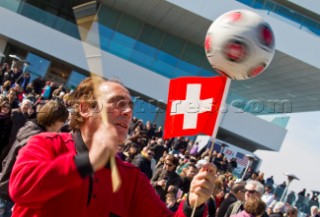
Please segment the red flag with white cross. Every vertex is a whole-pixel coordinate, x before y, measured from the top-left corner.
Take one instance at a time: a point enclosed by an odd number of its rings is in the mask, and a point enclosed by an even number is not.
[[[189,136],[202,133],[212,136],[216,123],[219,112],[220,106],[228,91],[224,91],[229,88],[226,87],[227,79],[225,76],[218,76],[214,77],[183,77],[171,80],[170,83],[166,113],[166,117],[164,129],[164,139],[180,136]]]

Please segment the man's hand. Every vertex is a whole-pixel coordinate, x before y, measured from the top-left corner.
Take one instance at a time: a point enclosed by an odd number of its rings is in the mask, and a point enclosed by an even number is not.
[[[203,165],[199,172],[193,179],[190,186],[189,197],[189,203],[191,207],[197,206],[197,207],[203,204],[209,199],[213,192],[215,187],[214,184],[216,177],[216,171],[217,171],[216,167],[212,164],[207,164]]]
[[[118,134],[116,128],[112,125],[108,123],[104,124],[101,123],[99,127],[94,133],[93,137],[89,151],[89,157],[91,165],[92,165],[93,171],[96,171],[104,167],[109,160],[111,155],[115,155],[117,151],[118,141]]]

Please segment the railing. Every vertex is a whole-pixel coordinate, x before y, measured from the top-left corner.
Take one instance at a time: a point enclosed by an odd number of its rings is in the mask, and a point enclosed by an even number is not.
[[[262,9],[268,11],[269,16],[275,16],[280,19],[287,18],[286,21],[287,23],[305,31],[315,34],[319,36],[320,36],[320,23],[317,21],[300,13],[282,5],[280,5],[270,0],[235,0],[237,1],[247,5],[256,9]]]

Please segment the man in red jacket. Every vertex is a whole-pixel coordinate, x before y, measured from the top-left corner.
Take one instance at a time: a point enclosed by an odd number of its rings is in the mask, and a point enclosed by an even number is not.
[[[72,134],[58,133],[45,133],[32,137],[26,146],[20,150],[18,157],[11,176],[9,188],[11,197],[15,203],[13,210],[13,217],[27,217],[32,216],[43,217],[76,217],[130,217],[141,216],[148,217],[191,216],[192,207],[197,206],[195,216],[205,216],[206,208],[204,204],[213,192],[216,169],[213,165],[207,164],[196,176],[192,181],[187,201],[182,202],[178,210],[174,213],[168,210],[165,205],[156,194],[147,177],[139,171],[139,169],[117,158],[116,160],[122,183],[120,189],[113,193],[111,173],[109,162],[110,156],[116,156],[118,144],[123,144],[126,139],[132,115],[132,102],[128,90],[122,85],[115,81],[106,81],[99,78],[87,78],[77,88],[73,96],[75,100],[71,101],[72,109],[71,126],[74,130]],[[108,117],[103,118],[102,111]]]

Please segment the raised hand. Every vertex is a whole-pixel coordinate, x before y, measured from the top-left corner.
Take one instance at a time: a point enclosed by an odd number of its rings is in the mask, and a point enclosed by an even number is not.
[[[193,179],[190,186],[189,197],[189,203],[191,207],[197,206],[197,207],[203,204],[209,199],[212,194],[214,190],[215,184],[214,184],[216,177],[216,173],[217,169],[216,168],[213,164],[209,163],[204,165],[203,165],[199,172]]]
[[[89,151],[89,156],[90,162],[94,171],[96,171],[104,167],[109,160],[112,155],[116,154],[117,150],[118,142],[118,134],[116,129],[115,126],[109,123],[105,123],[103,124],[101,123],[97,130],[94,133]]]

